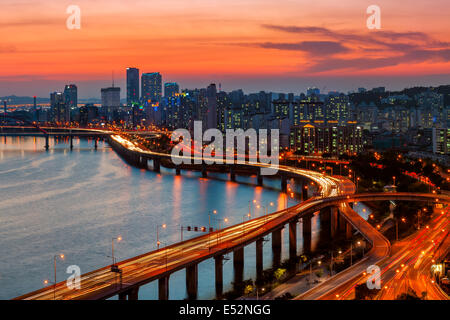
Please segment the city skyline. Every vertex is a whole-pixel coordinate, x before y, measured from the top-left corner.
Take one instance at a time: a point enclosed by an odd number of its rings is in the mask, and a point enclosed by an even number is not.
[[[382,22],[380,30],[369,30],[366,26],[366,5],[353,1],[340,5],[327,1],[308,3],[253,1],[214,4],[198,1],[189,6],[179,1],[146,3],[134,0],[132,7],[117,1],[79,2],[81,13],[81,30],[66,29],[66,4],[30,0],[25,2],[6,1],[2,13],[2,27],[6,32],[3,43],[0,47],[2,74],[0,78],[0,95],[43,95],[68,82],[78,84],[81,98],[97,97],[100,89],[111,83],[111,71],[118,75],[117,86],[124,87],[126,66],[137,66],[143,72],[161,72],[164,82],[178,82],[182,88],[206,87],[210,83],[221,83],[225,91],[241,88],[248,92],[256,89],[279,92],[300,92],[311,86],[342,91],[353,90],[360,86],[369,87],[386,86],[389,90],[420,85],[438,85],[447,83],[450,76],[448,22],[444,14],[449,3],[435,0],[432,5],[415,1],[404,4],[379,1]]]

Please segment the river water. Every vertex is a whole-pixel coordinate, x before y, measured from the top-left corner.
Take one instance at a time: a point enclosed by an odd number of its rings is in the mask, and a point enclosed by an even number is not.
[[[239,183],[230,182],[227,174],[210,174],[208,179],[203,179],[198,172],[182,172],[182,176],[176,176],[173,170],[161,168],[161,174],[131,167],[105,143],[99,143],[98,149],[94,150],[92,141],[84,139],[74,141],[74,148],[71,152],[67,140],[52,140],[49,152],[44,151],[44,138],[24,137],[0,137],[0,299],[9,299],[42,287],[45,279],[53,280],[53,256],[62,252],[66,259],[57,261],[57,282],[67,279],[66,268],[71,265],[78,265],[83,273],[111,264],[111,239],[120,235],[124,239],[115,245],[115,256],[120,260],[128,258],[156,249],[156,225],[167,224],[167,229],[160,229],[160,240],[163,245],[179,241],[181,236],[180,226],[208,226],[208,211],[217,210],[219,219],[228,218],[230,225],[240,223],[249,210],[249,201],[256,199],[259,204],[264,205],[274,202],[269,212],[284,208],[286,201],[285,195],[279,192],[279,180],[264,179],[265,188],[255,186],[257,177],[236,176]],[[209,260],[199,264],[199,299],[214,299],[214,260]],[[181,270],[170,277],[170,299],[182,299],[186,298],[185,281],[185,271]],[[255,279],[255,244],[245,247],[245,279]],[[157,282],[140,287],[139,299],[157,299]],[[233,276],[232,259],[231,255],[224,265],[224,291],[230,289]],[[264,244],[264,268],[270,267],[272,259],[270,240]],[[285,228],[283,232],[283,260],[288,256],[288,236]],[[313,246],[318,235],[319,219],[313,218]],[[252,216],[263,214],[263,210],[251,205]],[[184,240],[201,234],[193,232],[183,232]],[[298,229],[299,253],[302,249],[301,223]],[[289,199],[289,205],[295,204]]]

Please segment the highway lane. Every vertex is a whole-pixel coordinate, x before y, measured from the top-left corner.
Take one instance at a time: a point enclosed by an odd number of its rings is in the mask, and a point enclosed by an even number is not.
[[[382,277],[383,285],[381,291],[375,298],[385,300],[392,300],[401,294],[406,292],[410,289],[414,290],[417,295],[422,298],[422,292],[428,292],[426,299],[433,300],[448,300],[448,296],[443,291],[439,289],[431,276],[430,269],[432,264],[445,254],[448,249],[450,242],[449,232],[450,220],[447,209],[444,215],[438,214],[428,226],[416,233],[412,239],[408,239],[394,261],[383,269]]]
[[[340,211],[347,221],[350,221],[353,226],[358,229],[363,236],[371,243],[372,247],[370,251],[359,261],[348,268],[340,272],[317,286],[294,298],[294,300],[312,300],[323,299],[328,300],[335,299],[339,299],[343,287],[348,286],[348,284],[357,281],[361,274],[366,271],[369,266],[379,263],[389,255],[390,249],[390,244],[388,240],[350,207],[348,204],[344,203],[340,205]]]
[[[438,214],[429,226],[403,240],[396,243],[392,249],[392,254],[389,258],[377,263],[381,270],[381,290],[376,299],[389,300],[393,300],[409,286],[416,290],[420,290],[417,286],[420,282],[425,283],[422,276],[429,268],[429,264],[421,262],[429,262],[433,259],[427,255],[424,256],[424,252],[428,252],[428,246],[439,244],[444,238],[448,238],[448,230],[449,218],[448,209],[444,214]],[[344,283],[320,298],[329,300],[334,299],[353,299],[355,286],[366,282],[369,276],[364,268],[361,268],[355,278]],[[430,281],[427,285],[429,289],[433,285]],[[421,291],[416,291],[420,295]],[[436,296],[432,299],[438,299]]]

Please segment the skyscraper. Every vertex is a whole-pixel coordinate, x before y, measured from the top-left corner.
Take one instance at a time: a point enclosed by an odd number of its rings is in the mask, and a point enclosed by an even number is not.
[[[140,98],[139,91],[140,93],[139,86],[139,69],[137,68],[127,68],[126,74],[127,80],[127,106],[131,107],[132,103],[138,103]]]
[[[51,115],[50,117],[53,122],[64,122],[68,120],[68,114],[64,94],[61,92],[54,92],[50,94],[50,104],[51,108],[50,109]]]
[[[175,96],[175,94],[179,93],[179,86],[177,83],[173,82],[169,82],[164,84],[164,97],[168,97]]]
[[[67,110],[67,117],[66,121],[71,121],[71,111],[77,108],[78,101],[77,100],[77,86],[73,84],[69,84],[71,85],[66,85],[64,89],[64,95],[65,103]]]
[[[152,73],[143,73],[141,79],[142,99],[144,103],[158,103],[161,101],[162,93],[162,78],[160,72],[156,72]]]
[[[117,112],[120,106],[120,88],[118,87],[110,87],[108,88],[102,88],[101,91],[102,111],[104,116],[106,116],[107,120],[111,121],[114,117],[113,116],[114,112]]]
[[[215,128],[219,127],[218,126],[217,107],[217,92],[216,85],[213,83],[208,86],[206,91],[207,103],[207,115],[206,113],[207,121],[207,125],[206,129]]]

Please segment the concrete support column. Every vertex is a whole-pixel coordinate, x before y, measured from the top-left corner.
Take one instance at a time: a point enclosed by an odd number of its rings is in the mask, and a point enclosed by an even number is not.
[[[230,167],[230,180],[234,182],[236,181],[236,177],[235,170],[232,164]]]
[[[346,225],[347,223],[345,219],[342,215],[343,214],[339,214],[339,231],[343,233],[346,231]]]
[[[257,182],[258,186],[262,186],[263,184],[263,176],[261,174],[260,169],[258,169],[257,178]]]
[[[239,289],[242,286],[244,273],[244,248],[236,249],[233,253],[233,257],[234,277],[234,285],[235,289]]]
[[[181,173],[181,169],[178,167],[176,167],[175,171],[176,169],[176,175],[180,175]]]
[[[138,297],[139,287],[135,287],[128,290],[128,300],[138,300]]]
[[[140,166],[141,168],[148,169],[148,162],[147,158],[141,157],[141,161]]]
[[[337,236],[338,220],[338,212],[337,207],[331,207],[331,213],[330,211],[331,221],[331,237],[332,239]]]
[[[305,254],[310,254],[311,252],[311,221],[312,215],[307,215],[302,218],[303,230],[302,229],[303,238],[303,249]]]
[[[49,136],[47,133],[45,136],[45,148],[48,152],[49,148]],[[6,137],[5,138],[6,140]]]
[[[281,263],[281,244],[282,246],[281,235],[282,229],[278,229],[278,230],[272,232],[272,244],[273,262],[273,266],[274,268],[278,267]]]
[[[121,300],[127,300],[127,292],[122,292],[118,294],[118,299]]]
[[[287,180],[286,176],[282,175],[281,178],[281,190],[282,192],[286,192],[287,190]]]
[[[302,187],[302,200],[305,201],[308,199],[308,185],[306,184],[305,183]]]
[[[289,223],[289,258],[291,262],[291,263],[296,261],[297,259],[297,220]]]
[[[190,300],[195,300],[197,299],[198,287],[198,264],[193,264],[195,265],[188,266],[186,269],[186,287],[189,301]]]
[[[262,282],[263,276],[263,239],[261,238],[256,241],[256,283],[258,284]]]
[[[165,276],[165,277],[159,279],[158,282],[158,286],[159,300],[168,300],[169,298],[169,276]]]
[[[72,151],[73,147],[73,135],[70,135],[70,148]]]
[[[98,147],[98,139],[96,138],[94,138],[94,147],[96,151]]]
[[[347,222],[346,225],[346,239],[351,239],[353,235],[352,230],[352,226],[351,224]]]
[[[159,173],[160,171],[160,159],[156,158],[153,158],[153,171]]]
[[[223,291],[223,256],[221,255],[215,257],[215,282],[216,298],[220,299],[222,297]]]
[[[202,176],[203,178],[207,178],[207,173],[206,164],[204,163],[202,163]]]

